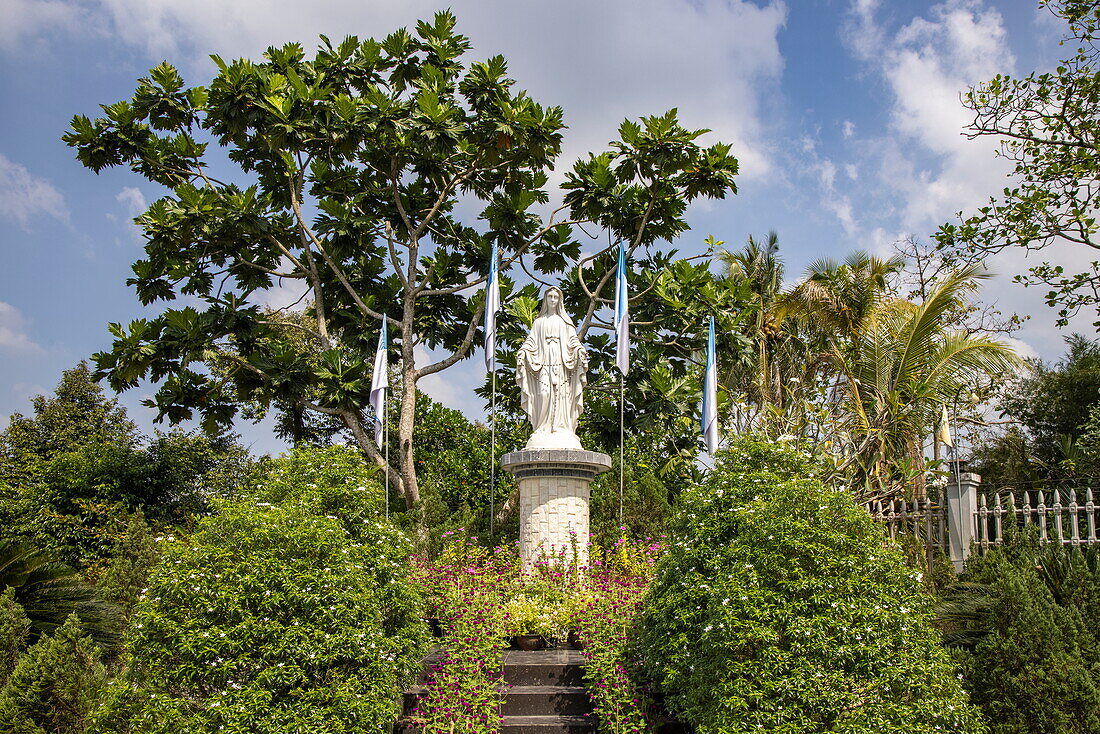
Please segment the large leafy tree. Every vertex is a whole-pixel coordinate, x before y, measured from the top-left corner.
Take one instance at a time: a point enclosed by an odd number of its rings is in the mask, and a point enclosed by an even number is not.
[[[1095,0],[1042,0],[1040,4],[1068,23],[1068,33],[1064,41],[1073,51],[1053,71],[1031,74],[1020,79],[1001,75],[968,91],[963,102],[976,114],[967,134],[972,138],[991,137],[999,141],[999,154],[1013,164],[1012,181],[1001,194],[958,223],[944,225],[937,236],[942,246],[979,258],[1011,246],[1040,251],[1060,242],[1100,251],[1096,213],[1100,202],[1100,79],[1096,38],[1100,17],[1100,3]],[[1100,307],[1100,263],[1094,261],[1081,273],[1067,273],[1062,266],[1044,261],[1018,277],[1019,282],[1048,288],[1046,303],[1059,309],[1060,325],[1083,307]]]
[[[127,326],[113,325],[114,347],[95,357],[101,373],[120,391],[147,377],[161,384],[153,403],[162,418],[177,421],[199,415],[207,425],[228,423],[243,402],[299,412],[293,425],[307,425],[304,414],[333,417],[378,464],[384,460],[368,433],[367,401],[377,328],[389,316],[399,361],[400,407],[394,472],[409,507],[420,499],[413,449],[417,382],[468,357],[475,345],[484,307],[479,292],[493,245],[499,248],[502,273],[518,267],[546,278],[577,265],[585,301],[573,304],[583,335],[609,302],[613,261],[606,253],[624,240],[632,252],[684,232],[686,206],[696,196],[721,197],[732,189],[737,164],[728,145],[698,146],[699,131],[680,126],[674,112],[623,124],[611,150],[587,157],[566,174],[564,205],[549,213],[548,172],[560,152],[563,111],[538,104],[508,78],[503,57],[464,65],[469,40],[455,32],[455,16],[443,11],[411,33],[401,28],[382,40],[323,42],[313,59],[297,43],[268,50],[262,62],[216,60],[220,71],[207,87],[187,87],[174,68],[164,63],[142,80],[133,100],[103,107],[106,117],[93,121],[78,115],[65,139],[94,171],[119,164],[171,190],[138,219],[146,238],[146,257],[135,264],[131,283],[144,304],[187,297],[193,304]],[[570,226],[583,221],[604,228],[609,245],[595,257],[582,260]],[[285,282],[299,288],[306,319],[262,307],[270,290]],[[418,361],[418,347],[443,355],[437,361]],[[501,280],[507,295],[515,284],[506,274]]]

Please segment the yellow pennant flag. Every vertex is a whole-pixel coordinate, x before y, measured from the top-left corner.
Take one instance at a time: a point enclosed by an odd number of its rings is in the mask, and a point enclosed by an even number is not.
[[[953,448],[953,439],[951,435],[948,412],[945,404],[942,408],[939,424],[936,433],[937,440],[944,445]]]

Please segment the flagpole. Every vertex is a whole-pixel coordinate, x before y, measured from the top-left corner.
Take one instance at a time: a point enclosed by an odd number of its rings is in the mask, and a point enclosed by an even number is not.
[[[484,353],[487,369],[491,374],[491,416],[490,494],[489,538],[491,546],[495,541],[495,467],[496,421],[496,371],[495,367],[496,345],[496,314],[500,309],[500,300],[498,270],[498,256],[497,245],[494,241],[490,257],[489,268],[485,283],[484,324]]]
[[[387,520],[389,519],[390,509],[390,487],[389,480],[390,472],[389,453],[388,430],[388,389],[386,390],[383,406],[383,434],[384,454],[385,470],[384,474],[385,488],[385,515]]]
[[[495,454],[496,432],[496,386],[495,355],[493,355],[492,376],[491,375],[492,391],[491,430],[491,452],[490,475],[490,545],[494,544],[495,502]]]
[[[620,429],[619,433],[620,443],[620,463],[619,472],[620,476],[619,489],[619,519],[620,529],[623,525],[623,508],[624,486],[624,454],[625,450],[624,435],[624,417],[625,413],[624,390],[625,377],[620,371]]]

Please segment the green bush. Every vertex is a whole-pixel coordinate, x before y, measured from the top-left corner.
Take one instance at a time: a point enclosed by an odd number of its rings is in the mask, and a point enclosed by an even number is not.
[[[110,732],[226,731],[265,734],[279,732],[387,732],[396,717],[399,693],[418,668],[428,635],[419,617],[420,600],[409,581],[409,542],[398,530],[376,517],[379,489],[353,468],[339,481],[344,449],[306,449],[275,462],[268,481],[250,498],[219,502],[217,514],[201,520],[193,537],[165,543],[161,562],[135,612],[126,646],[127,671],[110,688],[95,730]]]
[[[733,448],[703,484],[680,495],[669,553],[659,562],[656,577],[644,604],[634,652],[648,676],[666,694],[668,707],[704,734],[744,732],[985,732],[979,712],[970,705],[931,623],[931,601],[897,550],[886,547],[882,531],[846,492],[830,490],[814,477],[811,460],[793,448],[744,440]]]
[[[381,483],[382,475],[379,468],[367,462],[360,451],[347,446],[335,445],[326,447],[300,447],[285,455],[268,463],[263,471],[258,472],[258,485],[251,494],[256,501],[278,504],[291,500],[305,502],[317,514],[338,517],[353,535],[361,527],[383,514],[385,500]]]
[[[0,690],[14,670],[21,654],[30,631],[30,621],[22,607],[14,598],[14,588],[8,586],[0,595]]]
[[[0,693],[0,731],[24,734],[83,734],[88,718],[106,681],[106,672],[99,659],[99,652],[90,638],[83,635],[78,617],[74,613],[57,631],[53,637],[44,637],[26,651]]]
[[[987,714],[996,734],[1082,734],[1100,732],[1100,570],[1096,555],[1057,546],[1039,547],[1037,527],[1019,534],[1010,528],[1004,545],[970,561],[962,578],[976,589],[985,589],[989,600],[980,619],[972,620],[978,640],[971,653],[963,653],[965,677],[973,698]]]

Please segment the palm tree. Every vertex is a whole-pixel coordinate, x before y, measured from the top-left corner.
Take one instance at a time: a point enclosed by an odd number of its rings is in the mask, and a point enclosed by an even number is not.
[[[745,428],[782,433],[790,432],[799,422],[804,388],[812,382],[815,366],[820,366],[820,360],[815,362],[796,321],[791,318],[793,313],[783,289],[784,266],[780,257],[777,233],[771,231],[763,242],[750,236],[745,247],[738,252],[718,251],[717,258],[724,266],[723,280],[734,286],[747,286],[751,314],[745,321],[744,335],[752,344],[752,363],[744,368],[730,370],[726,376],[727,389],[732,393],[744,395],[756,408],[756,414],[749,419]]]
[[[963,390],[980,380],[1005,374],[1021,363],[1010,347],[999,340],[952,328],[952,315],[965,300],[965,294],[988,275],[977,265],[951,272],[921,305],[900,299],[883,300],[858,320],[849,317],[854,327],[849,346],[834,340],[828,356],[838,376],[836,395],[847,449],[845,464],[866,499],[890,496],[916,480],[917,492],[923,491],[923,444],[944,405],[950,403]]]
[[[70,614],[76,613],[84,626],[85,632],[98,642],[107,645],[117,642],[119,611],[116,606],[98,598],[95,588],[85,582],[79,573],[47,553],[15,540],[0,540],[0,592],[11,586],[14,590],[14,599],[23,609],[31,624],[31,640],[51,634],[64,623]]]
[[[815,331],[827,342],[853,338],[887,297],[890,279],[904,268],[905,260],[899,255],[884,260],[863,251],[854,251],[841,264],[831,258],[822,258],[811,263],[804,278],[791,292],[786,300],[789,309],[800,316],[807,326]]]

